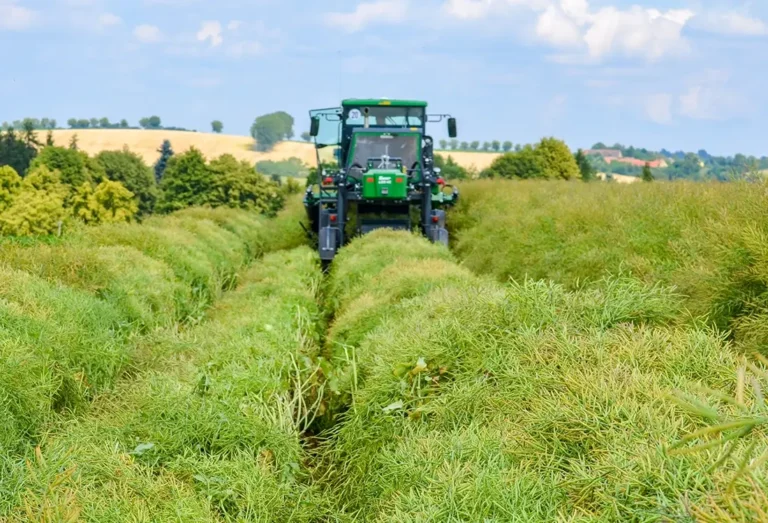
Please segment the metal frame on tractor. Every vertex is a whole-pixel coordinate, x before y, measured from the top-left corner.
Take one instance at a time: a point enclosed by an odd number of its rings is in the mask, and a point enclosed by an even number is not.
[[[380,228],[411,230],[416,226],[430,241],[448,244],[445,208],[457,203],[458,189],[448,184],[440,177],[440,169],[434,166],[433,138],[426,134],[426,123],[448,119],[448,135],[452,138],[457,136],[455,119],[449,115],[426,115],[426,102],[385,100],[344,100],[341,107],[310,111],[311,124],[310,133],[315,143],[318,159],[318,184],[307,187],[304,202],[311,227],[311,236],[316,240],[320,258],[327,265],[332,261],[339,249],[353,237]],[[384,154],[365,159],[365,164],[349,164],[355,157],[355,145],[366,136],[372,140],[413,136],[416,141],[416,160],[409,165],[403,163],[405,159]],[[388,122],[385,116],[385,125],[371,125],[369,114],[376,114],[376,108],[384,108],[405,121],[401,124]],[[327,131],[330,126],[338,125],[337,139],[324,140],[336,143],[325,143],[318,137],[324,124]],[[329,165],[321,159],[321,150],[334,146],[337,165]],[[349,124],[352,111],[365,116],[363,124]],[[409,115],[411,111],[419,115],[419,125],[414,125]],[[385,181],[389,186],[379,186],[379,181]]]

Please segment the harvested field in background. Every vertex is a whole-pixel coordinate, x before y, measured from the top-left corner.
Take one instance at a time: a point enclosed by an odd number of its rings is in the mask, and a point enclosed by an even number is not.
[[[246,136],[159,130],[80,129],[76,130],[58,130],[53,132],[55,144],[67,147],[73,135],[77,134],[79,149],[93,155],[105,150],[121,150],[124,146],[143,157],[144,161],[153,166],[160,155],[157,151],[164,140],[170,140],[175,153],[181,153],[193,146],[200,150],[205,157],[210,159],[226,153],[231,154],[238,159],[254,163],[265,160],[277,161],[297,157],[309,166],[315,166],[317,162],[314,146],[308,143],[290,141],[277,144],[272,152],[262,153],[253,150],[253,138]],[[479,170],[488,167],[499,154],[455,151],[438,151],[442,156],[452,156],[457,163],[467,168],[474,166]]]

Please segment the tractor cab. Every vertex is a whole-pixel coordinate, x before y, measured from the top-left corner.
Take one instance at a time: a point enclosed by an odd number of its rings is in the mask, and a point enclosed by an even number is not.
[[[310,111],[311,123],[310,133],[316,146],[320,182],[317,187],[308,187],[304,201],[313,232],[317,237],[321,260],[330,261],[347,238],[383,227],[412,230],[415,222],[431,241],[447,242],[444,207],[454,204],[459,194],[456,189],[445,184],[434,165],[432,138],[426,134],[427,121],[439,121],[448,116],[448,135],[456,137],[456,121],[447,115],[426,115],[427,102],[402,100],[347,99],[343,101],[341,107]],[[413,209],[420,210],[420,218],[414,219]]]

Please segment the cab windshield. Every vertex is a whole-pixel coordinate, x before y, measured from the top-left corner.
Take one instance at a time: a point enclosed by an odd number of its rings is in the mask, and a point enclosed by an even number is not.
[[[376,168],[383,168],[392,169],[399,160],[405,169],[412,169],[419,160],[419,135],[411,133],[407,134],[391,134],[355,133],[353,141],[353,152],[348,161],[348,167],[351,172],[362,172],[361,168],[367,168],[371,161],[375,160],[372,165]]]
[[[368,107],[369,122],[369,126],[374,127],[397,126],[420,127],[424,125],[424,108],[420,107],[383,107],[375,106],[373,107]],[[364,108],[360,107],[356,108],[345,108],[345,124],[351,126],[363,126],[365,122]]]

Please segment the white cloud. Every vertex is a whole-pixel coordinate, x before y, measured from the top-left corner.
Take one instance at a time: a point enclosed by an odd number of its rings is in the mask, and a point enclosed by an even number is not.
[[[366,3],[360,3],[353,12],[345,13],[335,12],[326,14],[326,23],[333,27],[337,27],[351,33],[360,31],[372,23],[394,23],[402,21],[407,17],[409,8],[409,0],[377,0],[377,1]]]
[[[211,47],[218,47],[223,43],[222,28],[221,23],[217,21],[204,21],[196,36],[197,40],[201,42],[210,41]]]
[[[239,20],[233,20],[228,23],[227,28],[230,31],[237,31],[243,24],[243,22]]]
[[[610,54],[618,53],[645,58],[652,61],[669,54],[688,50],[688,43],[682,35],[683,26],[693,15],[692,11],[674,10],[663,13],[654,9],[645,9],[634,5],[628,10],[622,11],[612,7],[604,8],[591,16],[589,28],[583,36],[591,57],[601,58]]]
[[[630,7],[608,6],[599,7],[591,5],[589,0],[443,0],[442,9],[448,16],[461,21],[474,21],[502,15],[513,7],[523,8],[536,17],[534,35],[541,42],[557,48],[570,49],[569,54],[558,55],[553,59],[570,63],[581,62],[598,62],[611,55],[621,55],[641,58],[653,62],[666,56],[684,54],[691,47],[683,33],[686,27],[691,26],[721,34],[744,35],[768,35],[768,24],[757,18],[735,11],[716,12],[704,10],[698,14],[688,9],[676,9],[664,10],[636,5]],[[528,24],[509,21],[524,29]]]
[[[36,12],[30,9],[21,6],[14,0],[0,0],[0,30],[9,30],[18,31],[27,29],[34,24],[38,16]]]
[[[136,27],[133,33],[136,39],[143,43],[156,43],[162,41],[164,37],[161,30],[156,26],[145,24],[143,24]]]
[[[99,16],[97,21],[99,26],[104,28],[118,25],[122,23],[122,21],[120,17],[111,13],[104,13]]]
[[[444,6],[444,10],[451,16],[461,19],[479,19],[484,18],[488,15],[494,4],[494,0],[449,0]]]
[[[536,34],[539,38],[556,47],[577,47],[582,45],[584,41],[579,25],[576,20],[567,15],[563,10],[555,6],[550,6],[539,18],[536,27]]]
[[[706,31],[727,35],[760,36],[768,35],[768,26],[763,20],[749,16],[750,15],[734,12],[713,12],[695,17],[692,24],[696,27]]]
[[[667,125],[671,123],[673,119],[672,115],[673,95],[666,93],[659,93],[647,97],[645,104],[645,111],[647,118],[653,122],[660,124]]]

